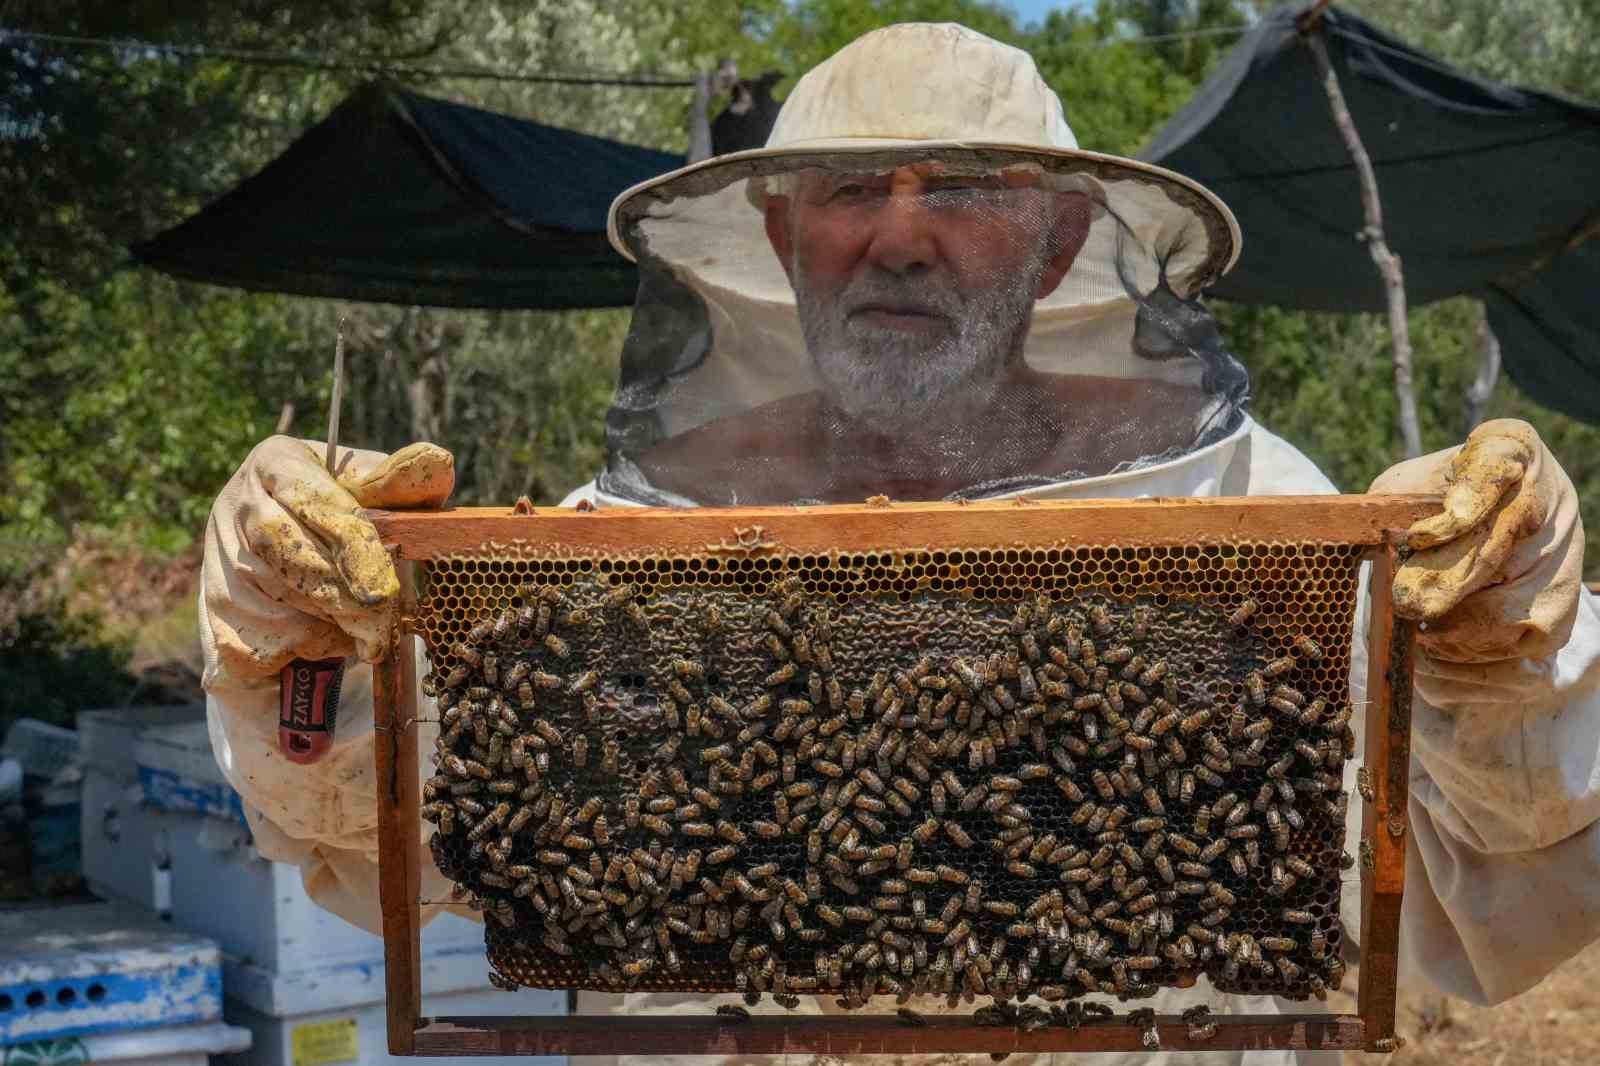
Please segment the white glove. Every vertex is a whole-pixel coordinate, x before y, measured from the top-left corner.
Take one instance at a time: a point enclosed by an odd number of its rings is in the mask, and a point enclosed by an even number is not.
[[[357,514],[360,508],[440,507],[454,487],[454,471],[451,453],[429,443],[412,444],[388,457],[378,452],[342,450],[337,458],[337,479],[324,468],[321,448],[288,437],[275,435],[256,447],[220,494],[209,518],[202,588],[221,669],[239,680],[274,675],[291,660],[343,657],[353,653],[368,663],[380,657],[392,641],[392,605],[399,588],[393,566],[373,526]]]
[[[1530,425],[1513,419],[1481,424],[1461,448],[1401,463],[1375,481],[1373,491],[1443,493],[1444,512],[1414,524],[1407,539],[1412,551],[1397,570],[1393,588],[1396,613],[1419,621],[1415,655],[1412,751],[1424,773],[1412,772],[1412,794],[1441,834],[1480,854],[1525,853],[1551,846],[1594,822],[1598,795],[1589,787],[1600,749],[1600,715],[1590,701],[1596,635],[1592,617],[1577,638],[1573,632],[1584,602],[1580,578],[1584,540],[1575,489]]]
[[[324,446],[279,436],[257,446],[214,503],[207,530],[199,605],[210,733],[218,764],[243,799],[257,849],[266,859],[299,865],[307,892],[320,905],[375,933],[379,925],[371,671],[364,663],[347,661],[334,742],[326,757],[312,764],[291,763],[278,748],[279,670],[291,660],[357,656],[373,661],[390,647],[397,578],[374,528],[357,513],[361,507],[439,506],[453,487],[453,458],[434,444],[414,444],[394,454],[340,450],[336,478],[323,467]],[[441,898],[449,887],[429,862],[423,872],[425,898]],[[437,908],[424,908],[424,919],[436,916]]]
[[[1411,554],[1398,569],[1394,583],[1395,611],[1423,623],[1416,641],[1434,659],[1455,663],[1482,663],[1517,658],[1542,659],[1566,645],[1579,607],[1584,537],[1575,487],[1530,425],[1517,419],[1487,421],[1475,429],[1463,446],[1404,462],[1381,474],[1370,490],[1376,493],[1443,493],[1444,513],[1418,522],[1408,533]]]

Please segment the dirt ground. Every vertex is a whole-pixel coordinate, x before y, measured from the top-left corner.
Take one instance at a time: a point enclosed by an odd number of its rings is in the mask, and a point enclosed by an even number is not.
[[[1440,1011],[1439,997],[1402,992],[1398,1008],[1398,1027],[1408,1044],[1393,1056],[1348,1054],[1345,1066],[1593,1066],[1600,1062],[1600,944],[1593,945],[1564,965],[1536,988],[1508,1002],[1492,1008],[1471,1007],[1459,1000],[1449,1000]],[[1353,997],[1348,997],[1337,1009],[1354,1010]],[[1347,993],[1355,987],[1354,972],[1344,986]]]

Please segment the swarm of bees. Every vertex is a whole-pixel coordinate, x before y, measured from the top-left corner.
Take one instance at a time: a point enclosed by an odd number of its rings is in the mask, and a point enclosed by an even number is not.
[[[745,686],[728,685],[709,660],[660,655],[646,758],[608,731],[610,681],[586,634],[603,625],[648,648],[659,625],[631,585],[589,591],[525,585],[515,605],[479,622],[423,682],[439,705],[441,729],[424,798],[436,862],[490,922],[491,960],[508,972],[563,973],[571,985],[612,989],[726,986],[793,1007],[799,994],[832,995],[847,1009],[880,995],[992,1001],[992,1011],[1018,1025],[1014,1002],[1036,996],[1054,1005],[1039,1024],[1079,1024],[1097,1005],[1065,1002],[1095,992],[1133,1001],[1204,974],[1219,988],[1322,997],[1342,980],[1335,919],[1314,897],[1338,888],[1322,841],[1341,838],[1346,806],[1341,767],[1354,750],[1348,708],[1303,693],[1302,669],[1324,655],[1309,636],[1243,670],[1242,697],[1221,700],[1162,655],[1161,617],[1150,606],[1042,597],[1003,608],[999,645],[965,655],[922,654],[896,667],[844,660],[834,604],[809,601],[792,576],[741,616],[711,605],[696,631],[724,648],[741,625],[762,660]],[[1222,621],[1243,627],[1259,608],[1248,599]],[[1216,1027],[1196,1014],[1191,1036]]]

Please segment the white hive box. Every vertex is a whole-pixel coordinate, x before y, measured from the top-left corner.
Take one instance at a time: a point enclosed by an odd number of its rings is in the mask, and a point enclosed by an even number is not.
[[[86,768],[82,785],[81,814],[82,871],[90,891],[99,898],[132,904],[163,917],[170,913],[169,830],[175,816],[145,805],[139,785],[119,782],[93,768]]]
[[[145,792],[134,757],[135,745],[145,731],[203,720],[204,705],[83,712],[76,717],[84,775],[80,808],[83,874],[91,891],[99,897],[133,904],[164,916],[170,911],[169,833],[177,826],[193,827],[193,821],[145,801]]]
[[[64,769],[79,759],[79,739],[73,731],[37,720],[24,718],[14,722],[0,742],[0,756],[16,759],[26,775],[47,781],[52,780]]]
[[[248,1034],[222,1025],[222,981],[220,952],[212,941],[168,927],[136,909],[116,904],[87,904],[24,909],[0,914],[0,1042],[6,1062],[24,1062],[48,1054],[63,1063],[93,1042],[102,1052],[91,1061],[187,1061],[186,1057],[247,1047]]]
[[[7,1066],[77,1066],[81,1064],[115,1064],[119,1066],[210,1066],[214,1056],[248,1049],[251,1038],[250,1030],[218,1022],[197,1025],[44,1040],[0,1049],[0,1061]]]
[[[175,926],[214,938],[228,957],[230,970],[237,962],[281,976],[342,966],[381,967],[382,940],[320,909],[304,892],[297,868],[265,861],[252,849],[239,800],[214,762],[201,704],[190,707],[88,712],[78,716],[86,769],[96,783],[86,794],[83,831],[85,871],[95,892],[170,914]],[[462,919],[446,916],[423,932],[424,951],[476,951],[482,972],[482,927]]]
[[[226,1007],[228,1024],[249,1029],[253,1038],[250,1050],[218,1059],[229,1066],[316,1066],[351,1063],[361,1066],[415,1066],[419,1063],[469,1063],[486,1066],[565,1066],[566,1057],[477,1057],[457,1059],[421,1059],[390,1056],[387,1052],[387,1026],[380,968],[377,972],[379,999],[364,1005],[322,1010],[285,1017],[274,1017],[255,1010],[230,997]],[[528,991],[508,993],[490,989],[436,996],[425,993],[430,983],[424,975],[425,1009],[434,1015],[511,1013],[518,1014],[565,1014],[567,993]],[[478,960],[480,973],[483,965],[481,954]]]
[[[89,712],[78,716],[88,774],[84,808],[85,867],[96,890],[167,912],[174,926],[210,937],[221,946],[227,1020],[254,1033],[252,1047],[221,1060],[240,1066],[317,1066],[321,1063],[400,1063],[387,1055],[382,940],[318,908],[305,893],[297,867],[265,861],[255,852],[237,798],[214,761],[201,705],[182,708]],[[434,1013],[567,1014],[566,992],[499,992],[488,985],[481,924],[444,914],[422,930],[425,1005]],[[512,1063],[499,1057],[475,1062]],[[564,1058],[542,1060],[558,1066]]]

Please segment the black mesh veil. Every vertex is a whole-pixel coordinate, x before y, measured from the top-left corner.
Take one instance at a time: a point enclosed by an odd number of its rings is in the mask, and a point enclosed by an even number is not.
[[[1124,471],[1178,458],[1238,430],[1248,394],[1247,374],[1226,348],[1198,293],[1224,269],[1235,250],[1232,235],[1184,184],[1085,153],[1068,158],[960,146],[771,155],[699,172],[621,202],[616,231],[641,268],[641,282],[615,400],[608,417],[608,461],[598,487],[607,495],[647,504],[714,505],[856,502],[878,493],[897,499],[982,498]]]

